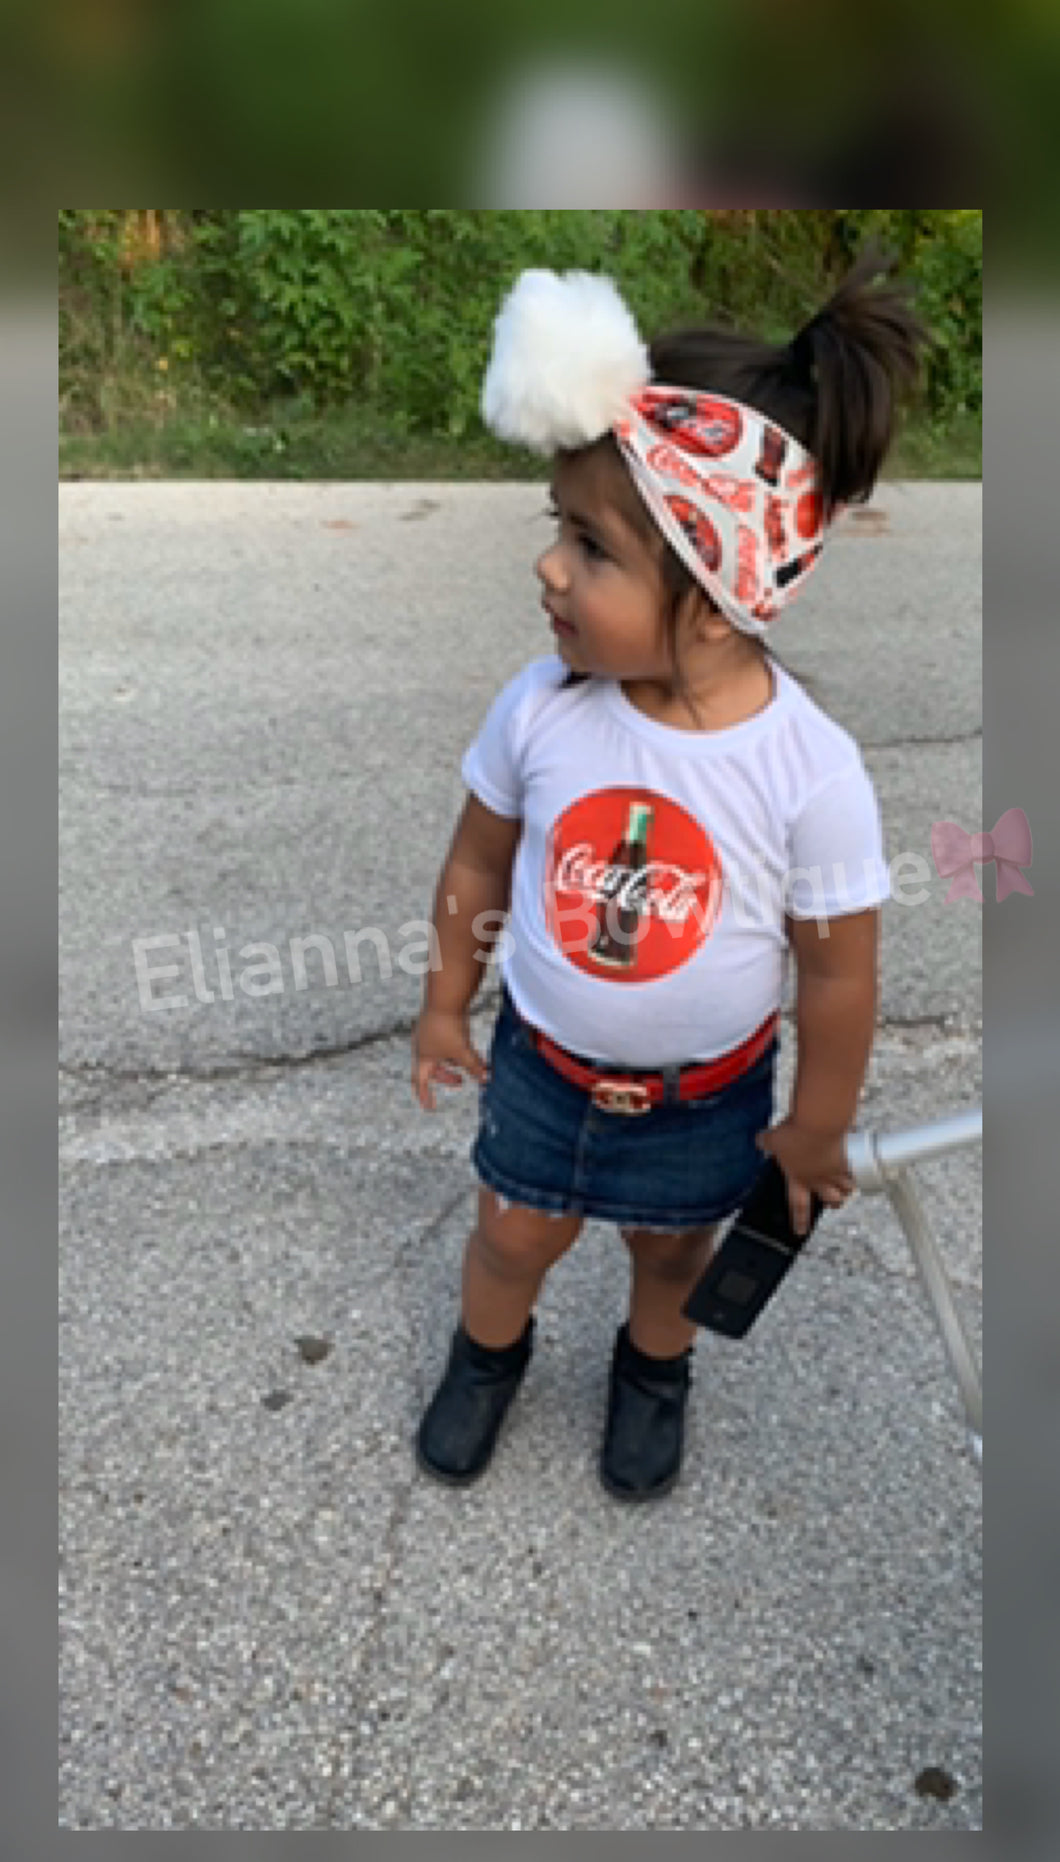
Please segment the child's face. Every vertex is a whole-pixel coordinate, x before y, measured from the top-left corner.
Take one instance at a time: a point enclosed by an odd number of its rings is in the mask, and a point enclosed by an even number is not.
[[[557,536],[535,565],[543,587],[542,603],[553,618],[556,650],[572,670],[620,680],[668,678],[673,666],[666,625],[668,599],[659,560],[608,495],[609,467],[599,456],[590,453],[559,457],[555,460],[551,488],[558,521]]]

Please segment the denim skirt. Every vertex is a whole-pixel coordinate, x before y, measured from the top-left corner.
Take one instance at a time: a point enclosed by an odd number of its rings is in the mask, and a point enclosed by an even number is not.
[[[626,1226],[674,1230],[715,1223],[739,1208],[765,1162],[754,1137],[771,1123],[778,1040],[738,1079],[695,1100],[661,1104],[638,1116],[594,1107],[589,1091],[564,1078],[536,1049],[505,988],[489,1049],[490,1078],[479,1093],[480,1123],[470,1157],[480,1180],[507,1201],[554,1214],[577,1213]],[[635,1076],[637,1069],[615,1069]]]

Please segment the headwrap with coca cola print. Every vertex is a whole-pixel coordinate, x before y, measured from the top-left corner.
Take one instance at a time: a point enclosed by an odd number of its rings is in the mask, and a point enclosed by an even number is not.
[[[639,493],[668,542],[725,615],[742,631],[762,636],[820,556],[824,534],[815,463],[795,439],[755,410],[731,399],[655,384],[634,395],[612,429]]]
[[[798,441],[755,409],[718,395],[652,382],[649,355],[613,282],[597,274],[524,271],[498,315],[482,400],[483,420],[499,436],[546,453],[588,445],[612,431],[639,493],[665,539],[722,612],[741,631],[763,637],[782,608],[799,591],[821,552],[825,531],[814,460]]]

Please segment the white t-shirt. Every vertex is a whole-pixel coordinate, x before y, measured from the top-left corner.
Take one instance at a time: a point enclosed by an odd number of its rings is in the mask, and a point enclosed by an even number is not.
[[[497,944],[501,971],[518,1011],[568,1050],[607,1064],[649,1068],[721,1055],[745,1040],[782,1001],[787,945],[783,917],[825,919],[879,905],[891,892],[876,797],[855,741],[774,661],[776,691],[766,708],[738,725],[710,732],[685,731],[652,720],[632,704],[617,681],[594,678],[563,688],[565,662],[553,654],[529,664],[500,691],[462,762],[463,780],[487,808],[524,824],[514,863],[510,919]]]

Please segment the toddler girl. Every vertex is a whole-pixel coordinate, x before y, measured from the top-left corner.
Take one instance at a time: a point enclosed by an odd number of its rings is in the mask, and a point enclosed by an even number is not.
[[[805,1231],[812,1192],[834,1207],[853,1189],[843,1142],[854,1117],[874,1035],[879,907],[889,891],[876,798],[856,745],[770,653],[773,627],[818,560],[840,506],[868,497],[890,441],[896,387],[914,375],[922,328],[876,253],[868,253],[791,343],[777,347],[731,333],[692,329],[646,347],[610,280],[586,274],[523,273],[500,312],[483,393],[484,420],[500,436],[549,454],[556,535],[535,566],[555,650],[532,661],[499,693],[461,767],[469,791],[433,903],[442,965],[429,973],[413,1043],[413,1091],[433,1111],[435,1083],[480,1082],[478,1217],[464,1253],[462,1306],[445,1373],[417,1431],[418,1463],[435,1478],[460,1485],[482,1474],[530,1357],[539,1287],[590,1217],[617,1224],[631,1255],[631,1307],[615,1343],[599,1474],[611,1495],[636,1502],[665,1494],[679,1477],[694,1333],[681,1308],[708,1261],[718,1226],[748,1195],[767,1151],[782,1165],[795,1225]],[[769,1125],[787,952],[796,962],[797,1065],[787,1117]],[[486,1066],[469,1041],[468,1011],[507,913],[501,949],[502,996]]]

